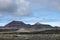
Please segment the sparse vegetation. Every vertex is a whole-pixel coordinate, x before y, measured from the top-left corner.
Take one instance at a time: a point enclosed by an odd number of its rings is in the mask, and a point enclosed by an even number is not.
[[[0,40],[60,40],[60,27],[53,27],[49,25],[48,25],[37,23],[33,25],[30,25],[29,23],[29,25],[19,21],[12,21],[12,22],[8,24],[3,27],[0,27]]]
[[[0,40],[60,40],[60,34],[21,34],[23,35],[19,34],[0,34]]]
[[[44,30],[46,31],[42,31],[39,33],[46,34],[60,34],[60,30]]]

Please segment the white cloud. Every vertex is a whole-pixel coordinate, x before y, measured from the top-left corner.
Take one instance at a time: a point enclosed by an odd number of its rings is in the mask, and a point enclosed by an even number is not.
[[[0,14],[0,17],[2,17],[2,14]]]
[[[60,0],[28,0],[31,2],[32,8],[33,9],[35,10],[39,9],[43,9],[54,10],[60,11]]]
[[[25,0],[17,0],[17,4],[18,8],[17,11],[17,15],[22,15],[23,16],[29,14],[31,12],[30,7],[30,2]],[[16,13],[15,12],[15,14],[16,14]]]
[[[17,9],[17,7],[15,3],[14,4],[13,0],[8,0],[10,1],[6,0],[0,0],[0,12],[2,12],[2,14],[6,13],[10,13],[16,11],[15,9]]]
[[[10,14],[22,16],[27,15],[31,12],[30,8],[31,10],[30,6],[30,2],[25,0],[0,0],[0,12],[6,12],[4,13]],[[3,13],[2,13],[2,14],[3,14]]]
[[[7,4],[9,4],[13,1],[11,0],[0,0],[0,8],[4,8],[5,7],[9,5]]]
[[[53,10],[60,11],[60,0],[0,0],[0,12],[8,12],[7,14],[11,14],[15,15],[24,16],[30,14],[31,14],[32,10],[35,11],[33,10],[44,9],[52,10],[55,11]],[[4,13],[2,13],[2,14],[3,14]]]

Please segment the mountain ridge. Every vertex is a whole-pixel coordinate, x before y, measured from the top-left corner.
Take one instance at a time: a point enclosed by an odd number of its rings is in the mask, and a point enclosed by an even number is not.
[[[45,24],[47,25],[43,24],[42,24],[38,22],[33,25],[27,24],[23,23],[25,22],[19,21],[13,21],[4,26],[7,27],[12,27],[23,28],[21,27],[25,28],[23,27],[28,28],[30,28],[37,27],[35,28],[39,27],[44,28],[42,27],[51,28],[52,26]]]
[[[52,25],[42,24],[38,22],[33,25],[27,24],[23,23],[25,22],[19,21],[13,21],[9,23],[3,27],[0,27],[0,32],[38,32],[48,30],[56,30],[56,29],[60,30],[60,27],[56,26],[57,27],[50,26]]]

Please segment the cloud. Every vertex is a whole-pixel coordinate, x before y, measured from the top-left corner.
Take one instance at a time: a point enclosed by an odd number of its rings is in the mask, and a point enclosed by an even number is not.
[[[33,10],[34,11],[39,9],[43,9],[55,11],[56,9],[56,11],[60,11],[60,0],[0,0],[0,11],[3,15],[3,13],[14,15],[18,15],[16,16],[20,15],[18,16],[23,16],[31,14]]]
[[[30,2],[25,0],[17,0],[17,4],[18,8],[17,11],[17,15],[22,15],[23,16],[31,13]],[[15,14],[16,14],[16,13],[15,12]]]
[[[36,10],[39,9],[44,9],[51,10],[55,10],[60,11],[60,0],[30,0],[32,7],[32,9]]]
[[[0,0],[0,11],[2,14],[5,13],[13,15],[17,15],[21,16],[28,15],[30,12],[31,14],[29,6],[30,3],[28,1],[24,0]]]
[[[12,1],[14,0],[0,0],[0,12],[6,12],[10,13],[15,11],[17,7],[16,8],[16,4],[13,2]]]

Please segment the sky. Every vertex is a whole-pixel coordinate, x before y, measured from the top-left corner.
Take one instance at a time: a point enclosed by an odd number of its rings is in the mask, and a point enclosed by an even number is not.
[[[23,21],[25,23],[29,24],[33,24],[37,22],[43,23],[44,24],[48,24],[54,26],[60,26],[60,0],[0,0],[0,26],[3,26],[14,20],[19,21]]]

